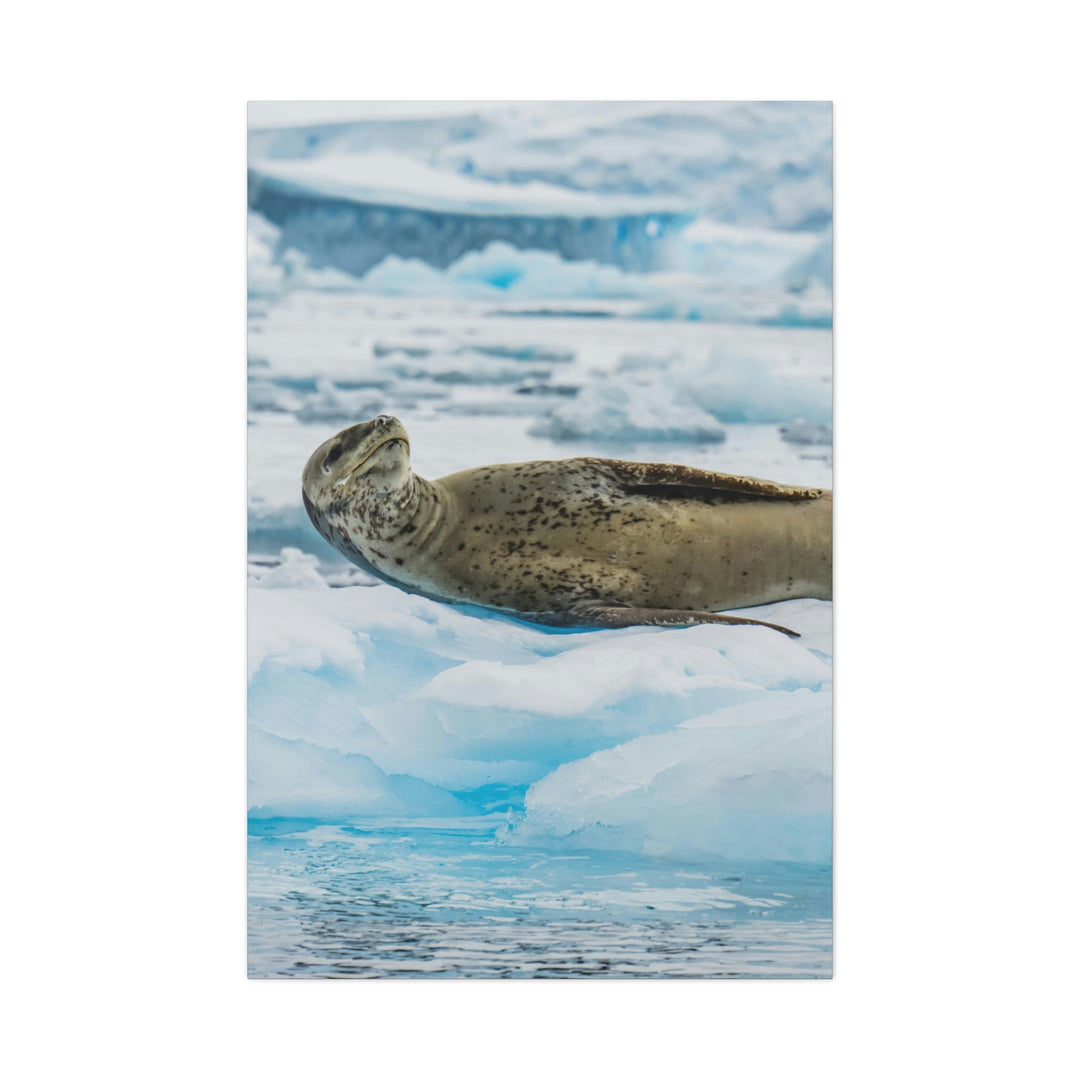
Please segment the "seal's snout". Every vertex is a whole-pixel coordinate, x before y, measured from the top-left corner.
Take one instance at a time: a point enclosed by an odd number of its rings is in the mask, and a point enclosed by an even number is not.
[[[398,419],[386,414],[381,414],[374,419],[356,424],[343,430],[319,447],[309,460],[304,473],[304,486],[310,497],[318,503],[319,491],[327,484],[324,495],[338,497],[340,486],[351,477],[367,476],[373,472],[388,473],[408,472],[409,443],[404,427]]]

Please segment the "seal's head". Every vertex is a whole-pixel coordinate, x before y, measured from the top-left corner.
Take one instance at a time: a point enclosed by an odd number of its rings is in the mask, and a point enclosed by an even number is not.
[[[407,433],[399,420],[391,416],[381,415],[373,420],[347,428],[322,444],[310,457],[303,472],[303,491],[305,506],[319,531],[338,546],[328,533],[327,526],[334,526],[347,511],[365,518],[380,517],[407,492],[411,479],[410,453]]]

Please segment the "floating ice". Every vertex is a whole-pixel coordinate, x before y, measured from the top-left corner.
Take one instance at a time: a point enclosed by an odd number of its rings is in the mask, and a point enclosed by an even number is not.
[[[481,351],[467,348],[434,353],[421,358],[413,359],[404,354],[391,353],[382,359],[380,369],[383,373],[407,380],[424,379],[445,385],[504,385],[524,382],[525,378],[550,377],[553,368],[541,365],[525,370],[520,362],[501,359]]]
[[[277,296],[281,292],[284,276],[283,268],[276,262],[275,252],[281,231],[259,214],[248,213],[248,248],[247,271],[248,293],[251,297]]]
[[[689,291],[700,291],[713,285],[707,278],[687,273],[632,273],[589,260],[570,261],[552,252],[517,248],[502,242],[495,242],[480,250],[467,253],[442,271],[421,260],[389,255],[359,280],[366,292],[394,296],[451,296],[475,299],[568,299],[597,298],[618,299],[651,298]]]
[[[832,388],[830,376],[814,371],[781,370],[778,366],[744,355],[716,349],[706,358],[689,358],[675,362],[668,370],[667,382],[675,388],[676,401],[698,406],[719,420],[727,422],[780,423],[800,418],[816,424],[830,424],[832,415]]]
[[[248,413],[265,412],[294,413],[300,409],[304,398],[293,389],[269,379],[249,378],[248,387]]]
[[[821,424],[810,424],[800,418],[780,428],[781,438],[786,442],[797,445],[831,445],[833,437],[831,427]]]
[[[338,819],[357,815],[452,815],[468,809],[447,792],[409,777],[389,777],[363,755],[333,752],[300,740],[286,740],[265,733],[256,728],[248,733],[248,784],[249,814],[253,817],[279,816]]]
[[[785,276],[785,281],[789,288],[803,290],[815,283],[831,288],[833,277],[833,239],[831,226],[826,234],[811,251],[789,268]]]
[[[828,746],[830,607],[821,601],[793,601],[752,612],[802,631],[797,641],[759,627],[631,628],[617,631],[555,632],[471,608],[440,604],[382,585],[365,589],[254,588],[249,597],[250,723],[255,740],[251,769],[254,806],[262,814],[360,814],[430,815],[436,796],[471,804],[475,790],[517,790],[518,815],[507,839],[655,850],[756,851],[759,857],[817,857],[827,825],[828,769],[819,752]],[[317,807],[317,775],[328,777],[326,807]],[[421,782],[411,802],[401,776]]]
[[[304,289],[328,291],[353,291],[359,287],[357,279],[333,267],[313,268],[306,254],[291,247],[283,249],[282,230],[258,213],[250,212],[248,216],[248,295],[253,298],[277,297],[287,289]]]
[[[559,440],[591,439],[602,442],[684,441],[693,443],[725,440],[722,423],[776,423],[803,419],[805,427],[792,427],[795,442],[811,438],[831,420],[831,379],[815,368],[797,369],[789,365],[786,369],[759,357],[715,350],[707,354],[627,354],[618,361],[613,377],[600,372],[573,399],[561,403],[529,429],[531,433]]]
[[[279,230],[257,214],[249,214],[249,295],[255,300],[303,291],[512,303],[534,302],[563,303],[570,312],[589,300],[633,305],[629,313],[645,318],[762,323],[776,325],[831,325],[831,293],[813,257],[803,255],[816,240],[811,234],[779,234],[697,222],[686,234],[710,238],[689,243],[679,236],[665,240],[664,253],[650,273],[630,271],[583,257],[568,258],[550,251],[516,247],[500,240],[463,253],[441,270],[420,258],[388,254],[372,263],[360,277],[328,266],[315,269],[309,256],[294,246],[286,246]]]
[[[727,284],[751,288],[771,285],[786,279],[793,267],[806,263],[819,246],[817,234],[738,226],[701,218],[680,232],[667,246],[667,260],[670,265],[716,278]]]
[[[374,390],[348,390],[338,387],[330,380],[322,379],[317,382],[316,394],[306,399],[297,412],[297,418],[302,421],[334,422],[345,426],[371,417],[381,412],[385,398]]]
[[[361,288],[358,278],[332,267],[312,268],[307,254],[290,247],[283,252],[279,260],[282,266],[284,286],[289,288],[333,292],[351,292]]]
[[[763,696],[758,700],[687,720],[673,731],[641,737],[560,767],[528,790],[522,822],[505,834],[515,842],[534,842],[540,837],[558,838],[572,846],[591,848],[615,847],[653,855],[709,851],[729,857],[772,858],[827,862],[831,852],[831,713],[827,698],[806,689]]]
[[[635,273],[587,260],[569,261],[549,252],[517,249],[504,243],[494,243],[481,251],[472,251],[441,271],[420,260],[388,256],[361,278],[358,288],[375,295],[511,302],[538,301],[566,303],[563,313],[572,315],[585,300],[632,303],[625,313],[639,318],[715,322],[754,322],[769,326],[831,326],[831,291],[804,279],[795,294],[784,283],[785,271],[808,246],[801,238],[795,246],[787,240],[762,241],[737,249],[740,258],[715,256],[712,263],[703,257],[689,256],[679,245],[682,239],[667,246],[669,264],[699,268]],[[699,272],[702,265],[711,266],[712,274]]]
[[[716,419],[692,404],[680,404],[662,383],[648,384],[604,379],[585,387],[578,396],[557,406],[549,415],[538,420],[530,429],[530,433],[560,440],[591,439],[604,442],[679,441],[696,443],[725,441],[725,432]]]
[[[264,588],[326,589],[330,587],[327,581],[318,571],[319,561],[317,556],[305,553],[298,548],[288,547],[282,549],[279,559],[272,562],[268,560],[264,563],[249,561],[249,584]]]

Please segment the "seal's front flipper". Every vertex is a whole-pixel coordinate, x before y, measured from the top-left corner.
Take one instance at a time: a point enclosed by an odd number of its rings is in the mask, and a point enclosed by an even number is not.
[[[708,624],[742,625],[761,626],[775,630],[793,638],[802,636],[793,630],[773,623],[703,611],[609,605],[596,601],[576,605],[549,621],[554,625],[617,628],[641,625],[680,627]]]

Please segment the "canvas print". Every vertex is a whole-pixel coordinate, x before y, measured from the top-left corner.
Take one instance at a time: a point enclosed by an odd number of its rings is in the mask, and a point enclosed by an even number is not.
[[[248,959],[251,978],[824,978],[832,972],[832,112],[828,102],[306,102],[250,102],[248,130]]]

